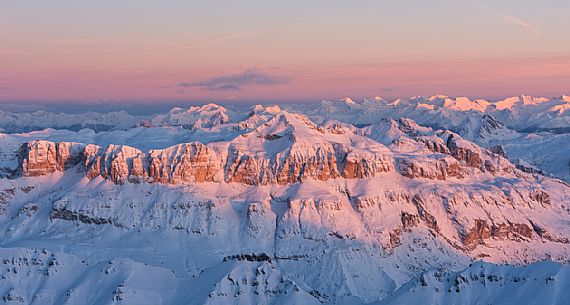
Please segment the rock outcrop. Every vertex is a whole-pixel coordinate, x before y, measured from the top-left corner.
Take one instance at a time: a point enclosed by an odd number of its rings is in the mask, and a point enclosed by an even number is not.
[[[100,147],[96,145],[88,145],[85,150],[84,154],[86,159],[85,168],[87,177],[92,179],[98,176],[108,179],[116,183],[123,183],[128,180],[132,182],[142,181],[148,171],[143,167],[146,162],[144,155],[141,151],[131,147],[123,145],[115,145],[111,144],[104,150]]]
[[[218,182],[222,180],[222,160],[215,152],[202,143],[195,142],[191,143],[180,144],[163,150],[153,150],[149,152],[147,161],[149,165],[148,170],[148,177],[152,181],[175,184],[182,182],[186,183],[193,182]],[[145,176],[143,169],[142,175],[144,179]]]
[[[480,147],[475,144],[463,139],[459,136],[450,132],[446,132],[443,137],[446,137],[446,145],[449,150],[451,156],[465,163],[466,166],[479,169],[484,172],[499,173],[511,173],[515,171],[515,166],[503,157]]]
[[[83,153],[86,145],[80,143],[68,142],[63,142],[57,143],[40,140],[35,141],[31,141],[22,145],[20,151],[20,156],[19,165],[22,176],[28,177],[31,176],[40,176],[59,171],[63,171],[84,161],[84,157]]]
[[[533,230],[529,224],[513,223],[490,224],[485,220],[479,220],[475,220],[475,226],[468,231],[463,238],[463,243],[467,250],[472,250],[481,244],[485,244],[485,241],[492,238],[498,240],[503,240],[507,239],[510,240],[531,239],[534,233]]]
[[[403,158],[398,160],[399,172],[404,176],[412,178],[424,178],[431,179],[446,180],[450,177],[463,178],[465,171],[463,167],[456,159],[449,157],[435,159],[433,158]]]

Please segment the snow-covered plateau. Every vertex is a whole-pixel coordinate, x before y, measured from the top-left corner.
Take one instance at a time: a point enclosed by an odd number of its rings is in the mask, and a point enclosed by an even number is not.
[[[478,304],[569,304],[570,290],[570,98],[515,97],[495,102],[435,96],[389,101],[378,98],[356,102],[350,99],[307,104],[238,106],[200,105],[147,116],[133,116],[123,112],[68,114],[46,112],[20,113],[0,112],[0,275],[0,304]]]

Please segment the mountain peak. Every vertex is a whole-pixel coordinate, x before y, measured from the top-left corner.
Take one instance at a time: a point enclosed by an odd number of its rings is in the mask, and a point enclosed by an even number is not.
[[[357,104],[354,100],[348,97],[346,97],[340,100],[340,102],[342,102],[348,105],[353,105]]]
[[[256,132],[264,134],[278,134],[295,132],[296,133],[301,133],[306,135],[316,133],[314,132],[323,133],[323,129],[319,127],[308,118],[306,116],[296,113],[292,113],[286,110],[281,110],[266,122],[256,129]]]
[[[449,99],[450,97],[446,95],[441,94],[437,94],[435,95],[434,95],[427,97],[427,100],[432,101],[438,100],[442,100]]]
[[[384,99],[384,98],[380,96],[376,96],[373,98],[374,102],[382,103],[386,103],[388,101]]]
[[[215,103],[209,103],[204,105],[198,106],[192,106],[187,110],[185,111],[190,112],[209,112],[222,111],[226,111],[228,110],[224,107]]]
[[[526,95],[522,94],[524,95],[510,97],[495,103],[497,110],[512,110],[516,107],[535,105],[545,102],[550,100],[548,98],[540,97],[535,97]]]
[[[182,126],[194,128],[209,128],[229,122],[228,110],[224,107],[214,103],[209,103],[209,104],[198,106],[192,106],[187,109],[176,107],[172,108],[168,113],[155,116],[152,120],[152,124],[158,126],[163,125],[178,126]]]
[[[261,114],[276,114],[282,111],[281,107],[277,105],[273,105],[269,106],[257,104],[252,107],[252,113]]]

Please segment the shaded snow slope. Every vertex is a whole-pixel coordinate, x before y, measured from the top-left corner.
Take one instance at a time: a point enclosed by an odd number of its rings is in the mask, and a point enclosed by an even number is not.
[[[499,305],[520,304],[564,304],[569,298],[568,292],[570,288],[570,269],[550,262],[540,262],[524,267],[500,266],[478,262],[459,272],[454,272],[443,270],[432,271],[421,275],[399,289],[386,300],[377,304],[494,304]]]

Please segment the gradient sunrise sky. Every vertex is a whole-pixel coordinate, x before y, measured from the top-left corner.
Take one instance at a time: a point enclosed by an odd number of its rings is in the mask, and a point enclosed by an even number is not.
[[[387,98],[440,94],[493,98],[522,94],[556,96],[570,93],[570,0],[497,0],[491,1],[443,0],[307,1],[215,0],[191,1],[109,0],[87,1],[16,1],[0,0],[0,102],[31,101],[156,101],[175,100],[198,101],[308,101],[349,97],[356,98],[382,96]]]

